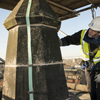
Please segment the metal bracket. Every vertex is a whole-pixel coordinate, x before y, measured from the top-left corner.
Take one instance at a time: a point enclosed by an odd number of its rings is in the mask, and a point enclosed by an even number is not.
[[[94,5],[92,1],[91,3],[91,0],[85,0],[87,1],[93,5]]]

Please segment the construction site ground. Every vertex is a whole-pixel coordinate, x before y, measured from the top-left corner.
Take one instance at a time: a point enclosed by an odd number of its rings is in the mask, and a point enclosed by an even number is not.
[[[69,92],[69,97],[71,98],[69,100],[92,100],[90,99],[90,96],[88,92],[77,91],[78,90],[68,89],[68,92]],[[2,87],[0,87],[0,91],[2,91]],[[1,98],[1,95],[0,95],[0,98]],[[1,93],[0,94],[1,94]]]
[[[89,93],[88,92],[84,92],[71,89],[68,89],[69,93],[69,96],[72,96],[72,92],[75,96],[73,97],[75,98],[76,95],[76,100],[91,100],[90,97]],[[71,98],[70,100],[72,100]],[[78,98],[77,99],[77,97],[78,97]],[[73,99],[73,100],[74,100],[75,99]]]

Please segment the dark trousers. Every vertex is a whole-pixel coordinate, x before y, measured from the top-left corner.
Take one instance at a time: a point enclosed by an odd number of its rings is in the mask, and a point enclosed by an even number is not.
[[[100,74],[100,70],[96,71],[89,71],[85,69],[85,74],[87,82],[87,86],[90,93],[90,96],[91,100],[100,100],[100,83],[96,83],[94,80],[94,78],[96,74]]]

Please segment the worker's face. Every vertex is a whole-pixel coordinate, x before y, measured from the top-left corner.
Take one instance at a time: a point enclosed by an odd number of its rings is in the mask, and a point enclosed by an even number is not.
[[[100,36],[100,33],[96,35],[95,34],[99,31],[95,31],[91,29],[89,29],[89,31],[88,35],[91,39],[92,37],[95,38],[97,37]],[[94,35],[95,35],[95,36],[94,37]]]

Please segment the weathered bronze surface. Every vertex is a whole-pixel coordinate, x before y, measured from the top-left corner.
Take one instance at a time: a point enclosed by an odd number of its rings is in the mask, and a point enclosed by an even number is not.
[[[34,100],[64,100],[68,98],[68,92],[63,68],[61,55],[59,41],[57,34],[58,29],[59,30],[61,22],[55,13],[45,0],[34,0],[32,1],[32,5],[30,11],[29,20],[30,18],[31,38],[31,43],[32,59],[32,63],[33,64],[29,65],[28,58],[28,35],[26,21],[26,9],[28,4],[28,0],[21,0],[11,13],[4,23],[4,26],[9,30],[9,34],[8,41],[6,57],[5,66],[4,81],[3,85],[4,85],[3,89],[2,100],[30,100],[29,97],[30,96],[29,89],[29,79],[30,79],[28,75],[30,66],[32,69],[32,75],[33,87],[33,91],[31,91],[34,96]]]

